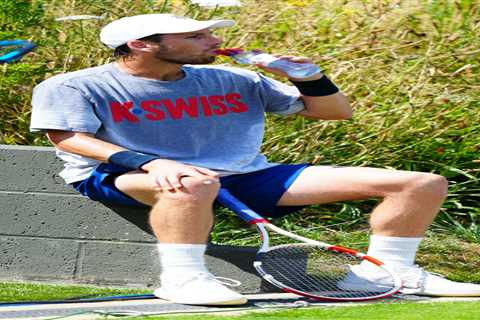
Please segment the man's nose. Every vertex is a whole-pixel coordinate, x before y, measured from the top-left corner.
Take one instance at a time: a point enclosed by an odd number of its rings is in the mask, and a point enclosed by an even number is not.
[[[211,35],[210,40],[211,43],[215,45],[218,45],[222,43],[223,42],[223,38],[219,36],[213,35]]]

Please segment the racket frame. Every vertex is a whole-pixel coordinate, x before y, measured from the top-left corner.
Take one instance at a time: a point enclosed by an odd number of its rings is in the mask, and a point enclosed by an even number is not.
[[[262,278],[268,282],[286,292],[292,293],[317,300],[330,301],[365,301],[384,298],[391,296],[399,291],[402,286],[402,281],[392,269],[379,260],[358,251],[340,246],[328,244],[320,241],[310,239],[285,230],[272,224],[267,220],[256,213],[230,194],[226,189],[221,188],[217,200],[235,213],[248,224],[255,225],[259,233],[261,240],[261,244],[257,253],[253,266]],[[351,297],[345,298],[318,296],[294,289],[278,281],[271,275],[262,268],[262,262],[257,259],[260,255],[278,247],[270,247],[270,237],[267,229],[284,236],[298,241],[305,244],[315,245],[325,249],[351,255],[376,265],[386,271],[392,278],[394,282],[391,290],[371,297]]]

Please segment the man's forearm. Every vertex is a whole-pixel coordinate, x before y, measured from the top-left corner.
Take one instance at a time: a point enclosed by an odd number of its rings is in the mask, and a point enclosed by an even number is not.
[[[302,95],[302,99],[306,109],[298,113],[303,116],[310,117],[320,119],[330,120],[351,119],[353,111],[347,99],[340,91],[336,93],[328,96],[320,96],[316,97],[310,96],[306,96]]]
[[[301,115],[314,118],[327,120],[346,119],[350,119],[352,116],[352,109],[347,99],[335,85],[327,77],[320,73],[309,78],[303,79],[290,79],[294,85],[298,88],[302,95],[301,97],[306,109],[299,113]]]
[[[53,145],[60,150],[107,163],[115,163],[126,167],[127,168],[143,170],[148,172],[153,168],[158,165],[160,161],[164,164],[178,164],[177,162],[166,159],[160,159],[154,156],[140,154],[142,153],[132,152],[122,147],[96,138],[91,134],[87,133],[60,131],[55,131],[47,132],[47,136]],[[131,159],[134,154],[139,156],[135,159]],[[115,154],[115,158],[111,156]],[[156,160],[154,164],[152,160]]]
[[[53,145],[60,150],[71,153],[76,154],[103,162],[107,162],[110,156],[115,153],[126,150],[126,149],[117,145],[95,138],[92,134],[87,133],[60,131],[48,131],[47,136]]]

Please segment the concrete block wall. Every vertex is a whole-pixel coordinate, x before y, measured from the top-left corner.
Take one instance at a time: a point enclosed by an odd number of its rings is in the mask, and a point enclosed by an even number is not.
[[[88,199],[78,194],[57,175],[63,164],[55,155],[54,149],[49,147],[36,147],[0,145],[0,280],[9,281],[40,281],[132,287],[154,287],[159,285],[160,266],[155,245],[156,241],[148,228],[147,219],[147,210],[133,208],[108,206]],[[239,290],[246,293],[263,291],[263,285],[251,265],[256,249],[249,247],[236,247],[216,245],[210,245],[207,252],[207,263],[210,269],[215,275],[237,279],[243,283]]]

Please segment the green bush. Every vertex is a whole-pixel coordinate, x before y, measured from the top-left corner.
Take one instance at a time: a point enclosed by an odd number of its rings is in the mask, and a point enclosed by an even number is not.
[[[5,0],[0,1],[0,39],[9,39],[13,37],[29,37],[32,28],[34,28],[40,24],[44,14],[42,2],[38,1],[34,3],[31,1]]]

